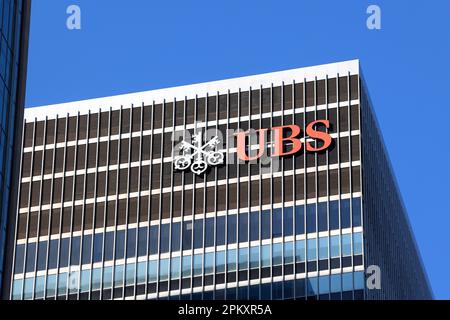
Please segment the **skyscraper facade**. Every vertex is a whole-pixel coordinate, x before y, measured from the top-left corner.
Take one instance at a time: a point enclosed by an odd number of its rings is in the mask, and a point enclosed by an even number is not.
[[[14,225],[11,216],[15,218],[19,168],[15,164],[20,162],[21,147],[20,142],[20,134],[22,130],[25,90],[30,10],[30,0],[0,0],[0,7],[0,111],[0,212],[0,297],[2,296],[3,278],[11,273],[9,269],[4,270],[8,236],[8,224]]]
[[[26,109],[23,130],[20,188],[16,221],[14,251],[10,258],[12,271],[10,298],[15,299],[265,299],[407,299],[432,298],[428,282],[389,163],[361,74],[358,60],[239,78],[118,96]],[[379,274],[365,274],[370,266],[378,267]]]

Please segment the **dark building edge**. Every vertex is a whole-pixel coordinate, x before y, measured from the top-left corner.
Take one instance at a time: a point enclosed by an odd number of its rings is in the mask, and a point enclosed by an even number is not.
[[[31,11],[31,0],[23,0],[22,5],[22,15],[20,35],[20,50],[17,92],[17,104],[15,118],[15,131],[12,169],[11,178],[11,191],[9,196],[10,204],[6,238],[5,259],[3,284],[0,293],[1,299],[9,299],[10,295],[12,271],[12,265],[14,249],[14,240],[16,220],[16,211],[17,205],[20,170],[20,161],[22,145],[22,133],[24,117],[25,96],[27,75],[28,50],[29,42],[30,19]]]
[[[362,72],[360,67],[361,130],[362,144],[362,177],[364,233],[365,267],[375,265],[380,267],[381,275],[381,290],[366,288],[366,299],[373,300],[410,300],[435,299],[432,290],[410,223],[392,166],[376,116]]]

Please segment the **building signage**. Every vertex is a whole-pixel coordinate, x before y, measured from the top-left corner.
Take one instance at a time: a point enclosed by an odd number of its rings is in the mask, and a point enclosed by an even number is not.
[[[317,120],[308,124],[305,131],[306,138],[323,141],[323,143],[321,147],[314,146],[307,140],[303,143],[299,137],[301,130],[300,126],[296,125],[290,125],[275,127],[271,129],[273,137],[273,149],[271,153],[271,157],[280,157],[294,154],[298,152],[302,149],[304,143],[306,152],[320,152],[329,148],[332,143],[332,137],[326,132],[316,130],[317,126],[322,125],[328,130],[330,126],[329,120]],[[178,156],[174,159],[174,167],[178,170],[185,170],[189,168],[194,174],[201,175],[207,170],[209,166],[216,166],[224,163],[224,156],[225,150],[215,150],[221,141],[217,136],[212,137],[208,142],[203,143],[202,133],[198,133],[193,136],[192,144],[185,141],[181,142],[180,149],[184,155]],[[239,132],[235,134],[237,141],[237,155],[240,160],[245,161],[251,161],[256,160],[262,157],[265,151],[266,142],[265,137],[269,129],[262,129],[253,131],[259,134],[259,146],[258,153],[254,156],[248,155],[246,142],[249,132]],[[284,150],[284,143],[292,143],[292,148],[288,151]],[[285,138],[285,133],[290,131],[290,135]]]
[[[208,166],[216,166],[224,162],[224,150],[218,151],[214,151],[216,146],[220,143],[219,137],[215,136],[208,142],[203,144],[202,133],[198,133],[193,136],[193,145],[185,141],[182,141],[180,147],[184,155],[175,158],[174,163],[175,169],[180,170],[185,170],[189,167],[194,174],[200,175],[208,169]]]
[[[300,151],[303,145],[299,137],[302,129],[296,125],[286,125],[272,128],[273,136],[273,148],[272,157],[280,157],[294,154]],[[328,133],[314,130],[319,124],[323,125],[329,130],[330,124],[328,120],[317,120],[307,125],[306,132],[306,136],[313,139],[323,140],[323,145],[319,148],[312,146],[310,142],[305,141],[306,147],[306,151],[311,152],[319,152],[327,149],[332,144],[332,138]],[[247,154],[246,149],[246,140],[247,132],[241,132],[237,133],[237,152],[238,158],[244,161],[249,161],[261,158],[265,151],[265,132],[270,129],[260,129],[259,132],[259,151],[257,155],[252,157]],[[285,152],[283,149],[283,142],[292,142],[292,150]],[[291,131],[290,137],[283,138],[287,129]]]

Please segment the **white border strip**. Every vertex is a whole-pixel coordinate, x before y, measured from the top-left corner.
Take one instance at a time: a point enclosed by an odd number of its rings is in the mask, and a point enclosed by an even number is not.
[[[26,108],[24,117],[26,122],[31,122],[35,120],[45,120],[46,117],[52,118],[56,118],[57,115],[61,117],[74,116],[78,114],[87,114],[89,111],[96,112],[100,109],[105,110],[117,110],[122,106],[129,109],[132,106],[149,105],[155,101],[155,103],[161,103],[165,100],[170,102],[175,100],[193,99],[196,95],[202,97],[216,95],[218,91],[219,93],[236,92],[241,88],[255,88],[275,86],[281,85],[284,82],[288,84],[294,80],[299,83],[303,83],[305,79],[311,81],[325,79],[327,75],[345,75],[349,73],[353,75],[359,74],[359,60],[351,60],[347,61],[301,68],[236,78],[168,88],[134,93],[113,96],[37,107]]]

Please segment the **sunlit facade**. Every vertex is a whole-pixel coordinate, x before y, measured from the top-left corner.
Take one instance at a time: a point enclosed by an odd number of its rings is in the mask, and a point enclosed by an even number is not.
[[[396,187],[390,190],[398,196],[391,199],[397,210],[389,214],[400,217],[391,230],[401,229],[408,238],[409,261],[419,270],[415,279],[407,279],[417,292],[402,291],[382,282],[382,288],[373,293],[366,286],[365,272],[367,265],[380,264],[382,279],[391,277],[403,253],[382,265],[382,255],[387,246],[367,243],[378,239],[379,230],[366,231],[375,225],[366,224],[379,216],[365,206],[384,201],[386,191],[377,186],[377,197],[366,202],[366,194],[371,194],[377,173],[363,162],[372,152],[364,147],[365,139],[380,139],[362,83],[358,60],[213,82],[105,98],[27,109],[23,131],[23,147],[14,252],[12,260],[13,272],[11,299],[172,299],[176,300],[249,299],[309,299],[430,298],[431,294],[409,226]],[[273,149],[271,139],[264,147],[269,156],[265,160],[243,161],[238,158],[234,132],[238,130],[267,129],[296,124],[302,128],[319,119],[328,121],[330,125],[319,130],[331,136],[332,144],[322,152],[307,152],[305,147],[298,152],[281,157],[270,157]],[[211,167],[202,174],[175,169],[173,160],[180,155],[179,143],[200,132],[204,133],[205,142],[213,136],[221,137],[216,150],[224,150],[225,164]],[[303,129],[298,137],[302,144],[319,147],[320,141],[307,135]],[[385,173],[394,182],[388,165]],[[249,142],[247,151],[256,148]],[[286,142],[285,149],[293,148]]]

